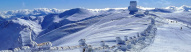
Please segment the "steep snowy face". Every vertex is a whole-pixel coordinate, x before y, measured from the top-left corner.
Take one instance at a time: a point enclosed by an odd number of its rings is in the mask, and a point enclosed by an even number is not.
[[[59,17],[63,17],[67,16],[65,17],[70,16],[76,13],[85,13],[81,11],[84,11],[86,9],[76,8],[74,9],[68,10],[60,14]]]
[[[88,20],[96,17],[98,16],[94,16],[93,12],[86,9],[76,8],[74,9],[68,10],[60,14],[52,14],[45,16],[45,17],[42,24],[41,25],[43,30],[44,30],[37,39],[36,41],[39,42],[50,41],[54,41],[66,35],[68,35],[78,31],[84,28],[92,23],[92,24],[95,23],[96,19],[94,22],[94,20],[90,21]],[[48,37],[52,37],[51,38],[47,39]],[[80,23],[75,23],[78,22]],[[56,33],[59,32],[61,33]],[[81,22],[82,21],[84,22]],[[56,35],[53,35],[54,34]]]
[[[41,35],[55,29],[67,24],[72,23],[74,22],[67,19],[58,17],[58,14],[51,14],[46,16],[45,16],[43,21],[41,25],[43,30],[43,33],[42,31]]]
[[[62,17],[60,18],[64,17],[69,20],[72,21],[78,21],[89,17],[95,14],[93,12],[86,9],[78,8],[74,8],[76,9],[72,9],[64,12],[60,14],[59,13],[59,17]]]
[[[32,39],[36,39],[35,38],[42,30],[41,31],[41,26],[36,22],[29,19],[26,18],[28,17],[25,17],[21,18],[17,18],[12,20],[8,20],[1,23],[0,26],[0,42],[1,42],[0,46],[3,46],[1,47],[0,48],[0,50],[5,49],[20,47],[22,44],[22,42],[26,42],[30,40],[25,38],[26,37],[28,37],[32,36],[31,40]],[[22,37],[23,35],[24,37]]]
[[[79,8],[75,8],[75,9],[68,10],[62,13],[58,14],[50,14],[44,17],[44,19],[41,25],[43,30],[44,30],[41,34],[47,33],[48,32],[52,30],[67,24],[76,22],[77,21],[78,21],[88,18],[95,15],[94,14],[94,13],[86,9]]]
[[[22,45],[21,42],[20,38],[19,40],[20,36],[19,38],[20,34],[18,33],[23,29],[21,28],[26,28],[26,26],[22,26],[19,24],[15,23],[12,21],[7,21],[3,23],[0,25],[0,42],[1,42],[0,46],[3,46],[1,47],[0,48],[0,50],[4,50],[10,48],[14,48]]]

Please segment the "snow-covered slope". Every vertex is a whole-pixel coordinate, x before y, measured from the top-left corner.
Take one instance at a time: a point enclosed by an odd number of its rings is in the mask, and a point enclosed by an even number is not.
[[[190,19],[186,19],[191,17],[187,16],[182,16],[181,14],[183,14],[187,15],[184,13],[186,13],[188,12],[183,12],[183,13],[178,13],[177,15],[177,13],[169,15],[169,14],[164,15],[160,15],[161,18],[158,18],[158,22],[157,33],[156,37],[153,43],[154,44],[152,44],[146,48],[141,51],[144,52],[191,52],[190,50],[191,46],[191,34],[190,36],[191,32],[191,28],[190,28],[191,26],[189,25],[191,22],[189,21],[190,22],[186,21]],[[169,19],[167,18],[171,18]],[[171,19],[172,18],[172,21]]]
[[[68,10],[62,13],[58,14],[50,14],[44,17],[44,19],[41,25],[43,30],[45,30],[40,34],[48,33],[48,32],[58,28],[64,25],[71,23],[77,22],[84,19],[91,18],[91,16],[94,16],[93,12],[86,9],[79,8],[75,8],[75,9]]]
[[[37,37],[37,35],[41,30],[42,32],[41,27],[42,26],[38,25],[38,23],[31,21],[18,18],[17,19],[6,21],[5,20],[2,24],[1,22],[0,29],[0,42],[1,42],[0,46],[3,46],[1,47],[0,48],[1,49],[5,49],[14,48],[18,47],[22,45],[21,40],[22,42],[21,37],[23,35],[31,36],[29,35],[31,35],[35,37],[36,35]]]
[[[2,42],[0,45],[1,46],[3,47],[0,47],[1,51],[3,49],[15,48],[18,47],[22,45],[22,43],[21,43],[24,39],[23,40],[21,36],[32,36],[32,39],[35,39],[39,34],[42,30],[41,25],[39,24],[43,23],[41,21],[43,20],[43,16],[32,16],[28,17],[22,17],[9,20],[5,20],[5,19],[2,21],[0,21],[0,42]]]
[[[147,52],[158,52],[154,49],[164,48],[168,48],[166,49],[161,49],[157,51],[160,52],[165,52],[165,50],[171,51],[175,51],[175,49],[178,51],[188,52],[190,51],[186,48],[191,48],[190,47],[191,42],[188,42],[191,40],[189,34],[191,34],[190,27],[191,23],[190,19],[191,12],[190,14],[191,7],[187,6],[175,7],[170,6],[172,7],[162,8],[149,8],[139,7],[139,11],[138,13],[134,15],[130,15],[128,9],[126,8],[118,8],[94,9],[90,9],[76,8],[64,11],[64,10],[53,9],[49,9],[43,8],[45,9],[25,10],[12,11],[2,12],[0,13],[1,17],[0,18],[0,43],[0,47],[1,45],[0,50],[4,50],[6,49],[18,47],[22,45],[21,43],[23,40],[20,39],[24,39],[25,42],[29,40],[21,37],[24,36],[32,36],[32,40],[36,41],[37,43],[48,42],[48,41],[52,42],[53,46],[71,46],[78,45],[78,41],[81,39],[86,39],[87,43],[90,45],[95,46],[99,46],[100,41],[105,41],[107,45],[111,46],[112,45],[116,45],[115,41],[116,43],[115,37],[119,37],[128,36],[130,37],[135,35],[143,31],[147,28],[150,23],[150,17],[156,17],[157,25],[157,29],[158,27],[156,38],[154,38],[154,42],[147,47],[140,51]],[[142,14],[146,11],[145,10],[149,11],[151,13],[148,15]],[[172,24],[170,20],[175,20]],[[183,27],[183,30],[180,30],[180,27]],[[185,45],[186,47],[185,49],[184,47]],[[175,22],[178,21],[177,23]],[[178,43],[175,42],[177,41]],[[165,45],[170,45],[168,46]],[[172,47],[177,47],[175,48]]]
[[[173,20],[180,21],[183,23],[190,25],[191,25],[191,13],[189,12],[180,12],[178,13],[171,13],[165,14],[167,13],[161,14],[156,14],[158,15],[165,18]]]

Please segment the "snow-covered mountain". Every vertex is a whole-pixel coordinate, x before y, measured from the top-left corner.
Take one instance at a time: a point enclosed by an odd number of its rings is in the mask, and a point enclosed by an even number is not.
[[[52,42],[53,47],[54,46],[67,46],[78,45],[78,40],[82,39],[86,39],[87,43],[91,45],[99,46],[100,41],[105,41],[109,45],[114,45],[115,43],[115,37],[132,36],[136,35],[136,34],[141,32],[149,26],[150,22],[150,17],[154,16],[156,17],[158,32],[155,39],[154,40],[153,44],[150,44],[153,46],[148,46],[148,48],[143,49],[143,51],[148,52],[157,52],[152,50],[151,50],[154,46],[158,46],[158,44],[166,45],[170,44],[170,42],[175,42],[175,40],[180,42],[182,41],[186,41],[187,44],[178,43],[174,43],[178,45],[171,45],[173,46],[167,48],[171,50],[175,49],[173,47],[177,47],[176,49],[181,49],[177,51],[188,50],[183,52],[189,52],[189,50],[182,47],[182,46],[187,45],[189,49],[191,46],[190,47],[191,42],[187,42],[191,40],[189,34],[191,34],[190,27],[191,23],[190,19],[191,19],[190,15],[191,7],[183,5],[185,6],[177,7],[172,6],[164,8],[153,8],[137,7],[139,8],[139,12],[138,12],[134,15],[130,15],[128,9],[126,8],[116,8],[96,9],[92,9],[76,8],[68,10],[51,9],[43,8],[31,10],[20,10],[1,12],[0,15],[0,47],[1,45],[0,50],[2,50],[14,48],[21,46],[23,41],[27,41],[29,40],[24,38],[27,38],[22,36],[31,36],[31,39],[37,42],[37,43],[48,42],[48,41]],[[172,37],[172,41],[170,38],[171,41],[167,42],[168,44],[164,44],[160,42],[165,42],[170,39],[167,39]],[[184,28],[186,29],[179,32],[178,32],[180,27]],[[150,15],[148,15],[144,14],[145,11],[149,11]],[[177,21],[177,23],[172,24],[171,20],[173,21]],[[156,50],[159,47],[155,47]],[[162,49],[158,52],[163,51]],[[175,33],[170,33],[172,32],[177,32]],[[168,34],[172,36],[167,36]],[[184,33],[183,35],[180,33]],[[172,30],[175,29],[177,30]]]
[[[0,18],[0,22],[6,21],[5,20],[5,19],[1,17]]]
[[[184,5],[179,7],[171,6],[165,8],[168,9],[176,11],[184,11],[188,12],[191,11],[191,7],[189,6]]]
[[[179,12],[190,12],[191,11],[191,7],[189,6],[184,5],[179,7],[173,6],[171,6],[163,8],[149,8],[139,7],[140,9],[147,10],[147,9],[152,11],[155,12],[161,12],[166,13]]]
[[[18,10],[6,11],[0,12],[0,16],[3,18],[10,19],[8,18],[13,18],[26,17],[33,15],[38,16],[46,15],[52,13],[60,13],[65,11],[63,8],[63,10],[52,8],[54,9],[44,8],[37,8],[32,10],[26,9],[22,10]]]

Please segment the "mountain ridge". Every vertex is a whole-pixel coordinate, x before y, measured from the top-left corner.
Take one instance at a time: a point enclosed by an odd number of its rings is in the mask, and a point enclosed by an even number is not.
[[[47,41],[53,42],[55,43],[52,45],[59,46],[54,44],[59,44],[60,45],[66,42],[59,42],[61,41],[65,38],[62,38],[69,35],[77,36],[78,34],[75,34],[73,33],[80,32],[85,34],[84,35],[94,34],[93,32],[89,32],[85,33],[87,31],[80,31],[85,29],[88,31],[100,30],[102,27],[106,27],[102,29],[115,27],[116,25],[125,24],[125,22],[128,22],[132,20],[126,20],[130,18],[135,19],[143,19],[145,18],[141,18],[134,16],[136,15],[130,15],[128,14],[129,12],[127,8],[118,8],[100,9],[93,9],[76,8],[68,10],[67,10],[63,12],[60,10],[55,10],[57,9],[52,10],[46,9],[38,9],[32,10],[32,12],[28,10],[22,11],[11,12],[7,12],[3,14],[1,13],[0,15],[4,15],[12,19],[7,19],[4,17],[0,18],[0,32],[1,38],[0,42],[1,42],[5,41],[8,37],[12,37],[13,38],[0,45],[6,48],[0,48],[1,51],[3,49],[14,48],[20,45],[21,45],[19,40],[17,39],[22,35],[28,35],[25,33],[30,33],[32,40],[34,40],[38,43],[46,42]],[[187,6],[182,6],[182,9],[171,9],[174,7],[162,8],[152,8],[154,9],[146,8],[140,8],[140,13],[141,15],[145,15],[141,13],[142,12],[143,12],[146,10],[150,11],[150,12],[155,14],[166,13],[176,13],[176,11],[183,12],[190,12],[190,9],[191,7]],[[8,43],[10,46],[5,47]],[[73,39],[71,40],[76,40],[81,38],[76,38],[78,39]],[[113,23],[114,23],[113,26],[109,26]],[[67,41],[70,42],[72,41],[64,40],[67,42]],[[85,28],[88,28],[89,26],[90,30]],[[95,25],[96,25],[96,27],[92,26]],[[94,28],[98,28],[99,29],[94,29]],[[14,42],[17,42],[15,45]],[[84,34],[80,34],[81,35],[83,35]],[[22,14],[25,13],[27,14]],[[141,16],[144,17],[146,16]]]

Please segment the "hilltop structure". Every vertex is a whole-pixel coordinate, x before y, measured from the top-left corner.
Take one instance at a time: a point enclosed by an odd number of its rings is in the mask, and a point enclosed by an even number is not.
[[[138,11],[137,4],[137,2],[135,1],[130,1],[130,7],[129,5],[128,10],[131,12],[128,14],[133,14]]]

